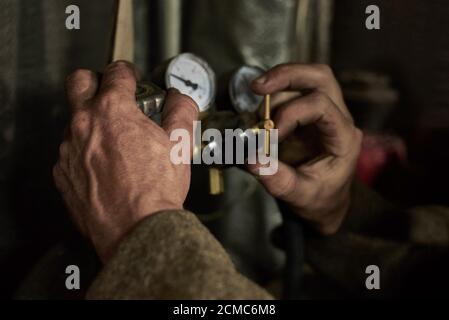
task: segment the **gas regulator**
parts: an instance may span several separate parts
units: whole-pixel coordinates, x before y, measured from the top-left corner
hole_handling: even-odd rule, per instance
[[[146,116],[156,120],[162,111],[165,97],[165,90],[175,88],[183,94],[187,95],[193,99],[199,107],[203,130],[212,128],[224,133],[226,129],[240,129],[244,130],[251,129],[256,134],[261,130],[265,130],[264,150],[268,156],[270,152],[270,129],[274,129],[274,124],[270,117],[270,95],[264,98],[253,93],[250,88],[251,82],[262,74],[264,70],[260,68],[251,66],[242,66],[223,77],[217,82],[215,73],[205,60],[191,53],[183,53],[158,66],[153,73],[152,82],[138,82],[136,97],[137,105]],[[224,190],[222,170],[225,165],[214,165],[209,168],[209,180],[210,194],[215,195],[221,194]],[[225,150],[216,150],[216,145],[213,142],[201,145],[201,150],[194,150],[194,152],[201,152],[206,148],[213,149],[214,152],[223,153]],[[261,121],[258,116],[260,108],[264,109],[264,116]]]

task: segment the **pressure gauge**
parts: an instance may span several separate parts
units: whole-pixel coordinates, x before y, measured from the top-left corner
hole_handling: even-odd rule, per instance
[[[193,54],[189,53],[185,53],[177,56],[170,63],[165,74],[165,83],[167,88],[176,88],[183,94],[190,96],[197,104],[201,112],[207,111],[209,108],[215,97],[215,73],[204,60]]]
[[[229,94],[232,104],[236,111],[240,113],[245,112],[255,112],[258,110],[261,103],[264,97],[259,96],[252,92],[251,87],[252,81],[261,76],[264,72],[264,70],[258,67],[245,65],[239,68],[233,75],[229,84]]]

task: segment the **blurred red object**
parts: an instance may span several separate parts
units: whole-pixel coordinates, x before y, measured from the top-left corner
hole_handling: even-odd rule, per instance
[[[362,148],[358,162],[357,171],[357,178],[364,183],[371,186],[375,183],[377,178],[382,174],[389,165],[398,163],[405,166],[407,162],[407,149],[404,141],[398,136],[383,134],[364,133],[364,137],[362,145]]]

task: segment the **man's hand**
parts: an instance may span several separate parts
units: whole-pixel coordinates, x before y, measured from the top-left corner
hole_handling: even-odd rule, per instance
[[[101,259],[105,261],[112,255],[123,236],[142,219],[161,210],[182,209],[190,184],[190,165],[174,165],[170,160],[170,151],[173,144],[169,138],[171,131],[177,128],[187,129],[192,136],[192,123],[197,119],[198,109],[192,99],[171,90],[166,99],[163,113],[162,128],[147,118],[138,108],[135,100],[136,78],[133,66],[125,62],[116,62],[107,67],[99,85],[95,72],[84,70],[78,71],[68,77],[66,85],[67,96],[73,111],[73,117],[66,137],[60,148],[60,158],[54,169],[54,180],[75,222],[81,230],[93,243]]]
[[[314,150],[322,150],[314,158],[293,167],[280,161],[277,174],[270,176],[259,176],[260,181],[272,195],[290,204],[297,214],[314,225],[318,231],[324,234],[331,234],[336,232],[340,226],[348,209],[350,201],[350,189],[361,145],[362,137],[361,131],[354,126],[353,120],[344,102],[340,88],[329,67],[321,65],[282,65],[275,67],[253,83],[253,90],[259,95],[274,94],[273,103],[277,104],[274,111],[274,119],[279,135],[279,141],[290,139],[297,133],[299,128],[308,128],[301,133],[310,133],[313,128],[317,134],[307,134],[309,140],[317,136],[320,146]],[[258,165],[251,165],[248,169],[254,174],[258,174]],[[304,141],[307,145],[312,141]],[[295,152],[302,153],[301,149]]]

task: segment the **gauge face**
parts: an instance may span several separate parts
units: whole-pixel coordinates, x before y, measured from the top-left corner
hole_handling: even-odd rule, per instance
[[[252,66],[242,66],[235,72],[229,84],[229,92],[232,104],[237,112],[253,112],[257,111],[261,103],[264,98],[253,93],[251,89],[251,82],[260,76],[264,73],[264,70],[260,68]]]
[[[176,88],[183,94],[190,96],[197,104],[201,112],[206,111],[210,106],[215,96],[215,74],[204,60],[190,53],[185,53],[174,58],[168,66],[165,80],[167,88]]]

